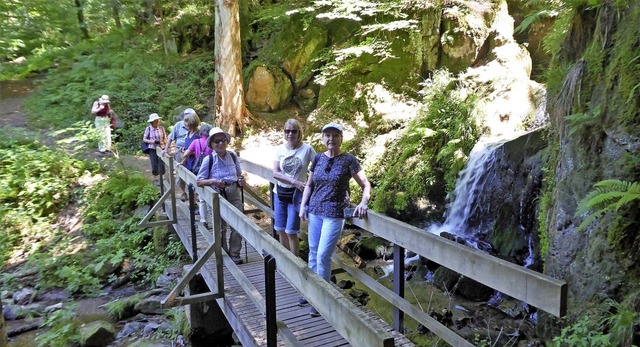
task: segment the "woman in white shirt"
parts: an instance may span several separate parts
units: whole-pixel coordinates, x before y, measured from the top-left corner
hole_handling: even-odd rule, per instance
[[[274,202],[274,229],[278,232],[280,243],[294,254],[298,256],[299,248],[300,219],[299,214],[300,204],[307,178],[307,172],[309,165],[316,153],[312,146],[302,142],[303,134],[300,122],[294,119],[288,119],[284,125],[284,137],[287,142],[277,148],[273,164],[273,177],[278,181],[276,186]]]

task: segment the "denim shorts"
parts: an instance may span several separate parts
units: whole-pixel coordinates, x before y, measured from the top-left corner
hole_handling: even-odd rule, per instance
[[[274,225],[274,229],[279,232],[283,231],[292,235],[300,233],[300,222],[299,213],[302,196],[302,192],[300,190],[296,189],[293,196],[293,202],[289,203],[281,202],[278,198],[277,194],[274,194],[274,217],[275,221]]]

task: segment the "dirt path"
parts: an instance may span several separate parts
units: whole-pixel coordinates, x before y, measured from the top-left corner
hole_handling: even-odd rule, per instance
[[[25,117],[25,111],[23,107],[23,103],[26,98],[33,90],[32,80],[24,80],[22,81],[8,81],[0,82],[0,127],[9,126],[26,128],[28,123]]]

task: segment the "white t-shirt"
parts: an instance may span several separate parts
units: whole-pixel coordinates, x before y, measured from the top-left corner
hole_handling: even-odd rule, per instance
[[[299,181],[306,182],[307,178],[307,173],[310,163],[313,159],[316,153],[312,146],[303,142],[302,145],[296,149],[287,149],[285,144],[277,147],[276,154],[273,161],[279,161],[281,172],[285,175]],[[283,187],[294,187],[292,186],[279,181],[278,184]]]

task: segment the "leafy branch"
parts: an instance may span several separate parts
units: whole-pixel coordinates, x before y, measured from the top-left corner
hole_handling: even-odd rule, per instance
[[[580,224],[577,230],[582,231],[595,220],[610,212],[616,212],[622,206],[636,200],[640,200],[640,182],[630,182],[610,179],[598,182],[594,186],[595,189],[590,192],[578,205],[575,215],[577,217],[584,214],[588,215]]]

